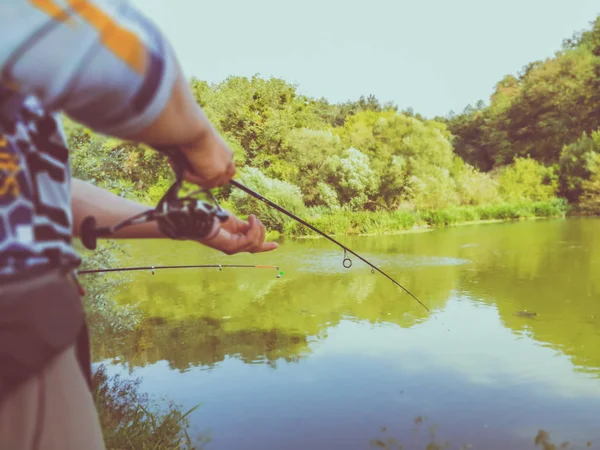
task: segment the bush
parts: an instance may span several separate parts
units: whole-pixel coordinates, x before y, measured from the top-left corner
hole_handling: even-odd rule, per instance
[[[431,226],[437,227],[440,226],[447,226],[465,222],[480,220],[480,218],[478,210],[472,207],[459,207],[457,208],[452,208],[430,211],[424,211],[419,214],[422,221]]]
[[[169,404],[166,410],[162,410],[150,400],[148,395],[140,393],[139,389],[140,379],[126,380],[117,375],[109,378],[102,364],[93,372],[93,394],[101,425],[107,450],[144,450],[148,449],[173,450],[185,448],[192,450],[206,442],[198,437],[196,446],[192,441],[186,430],[189,425],[188,416],[197,406],[184,413],[177,405]]]
[[[337,193],[332,187],[325,183],[320,180],[317,184],[316,204],[324,206],[330,209],[339,209],[340,206]]]
[[[329,211],[322,213],[316,208],[311,208],[307,218],[309,223],[327,234],[338,235],[379,234],[389,233],[411,228],[415,223],[415,215],[409,212],[388,212],[382,211],[376,212],[354,211],[347,209],[340,209],[335,212]],[[295,236],[305,236],[316,235],[316,233],[296,222],[292,222],[285,227],[285,234]]]
[[[455,182],[448,169],[435,166],[422,168],[420,176],[413,175],[409,181],[410,188],[409,189],[412,193],[414,203],[421,209],[440,209],[458,205],[459,200],[457,195]]]
[[[562,217],[566,214],[568,209],[568,205],[566,199],[562,198],[556,198],[546,202],[537,202],[532,205],[533,214],[537,217]]]
[[[573,143],[564,147],[561,153],[560,160],[560,189],[561,195],[565,196],[569,201],[574,203],[578,202],[585,192],[585,187],[592,188],[593,193],[593,182],[584,186],[585,182],[591,180],[600,170],[600,129],[588,136],[585,132],[580,139]]]
[[[517,157],[512,165],[504,167],[500,171],[498,176],[499,192],[502,199],[509,202],[530,201],[546,201],[555,197],[558,187],[558,181],[554,170],[545,166],[530,158],[519,158]]]
[[[584,214],[596,215],[600,215],[600,173],[595,173],[590,180],[585,180],[582,184],[582,193],[579,204],[579,211]]]
[[[563,217],[567,210],[567,203],[565,199],[554,198],[548,201],[538,202],[519,202],[472,206],[463,206],[432,210],[424,210],[417,212],[407,211],[379,212],[351,211],[342,208],[336,212],[317,212],[317,208],[311,208],[310,213],[307,218],[310,223],[326,233],[336,235],[369,234],[380,234],[391,233],[410,229],[421,223],[433,227],[441,227],[481,220],[512,220],[539,217]],[[300,224],[293,222],[286,226],[285,235],[299,236],[316,235]]]
[[[364,205],[368,199],[368,195],[374,193],[378,186],[377,176],[375,172],[371,167],[369,157],[355,148],[351,147],[344,152],[342,157],[335,155],[329,157],[324,163],[322,169],[322,175],[327,184],[335,188],[341,203],[349,205],[352,210],[360,210]]]
[[[247,167],[240,171],[238,178],[241,183],[254,190],[280,206],[297,215],[301,215],[306,211],[306,207],[303,201],[300,189],[296,186],[288,182],[272,179],[265,176],[258,168]],[[246,193],[238,189],[236,189],[231,192],[230,200],[233,204],[237,212],[244,215],[255,214],[264,224],[268,229],[280,232],[283,232],[286,224],[292,220],[280,212],[268,205],[255,199]]]
[[[456,188],[461,205],[471,205],[492,204],[500,202],[500,196],[498,192],[498,182],[485,173],[480,172],[470,165],[462,163],[462,160],[457,158],[457,168],[454,175],[456,184]]]

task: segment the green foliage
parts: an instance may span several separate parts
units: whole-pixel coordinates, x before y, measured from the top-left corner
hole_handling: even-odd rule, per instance
[[[448,169],[433,166],[423,170],[420,177],[413,175],[410,180],[410,184],[414,203],[420,208],[425,209],[438,209],[458,204],[458,199],[455,182],[452,178]]]
[[[337,131],[345,145],[359,150],[368,156],[372,167],[379,179],[378,192],[369,194],[370,200],[377,208],[392,209],[405,202],[418,204],[425,203],[429,206],[456,202],[455,187],[450,172],[455,158],[450,141],[451,137],[445,125],[435,121],[424,121],[408,115],[388,110],[380,112],[370,111],[362,112],[347,119],[344,127]],[[438,188],[437,194],[430,192]]]
[[[565,200],[555,198],[550,200],[542,201],[508,202],[471,206],[458,206],[447,208],[416,211],[381,211],[373,212],[342,210],[324,212],[314,208],[309,210],[306,217],[310,223],[326,233],[337,235],[391,234],[417,227],[442,227],[460,224],[466,222],[496,220],[513,220],[539,218],[564,217],[567,211],[567,204]],[[316,234],[294,221],[285,226],[285,234],[299,236]]]
[[[548,217],[563,217],[566,211],[566,206],[563,201],[557,200],[549,200],[551,201],[529,202],[517,202],[478,206],[472,210],[466,209],[462,209],[454,210],[459,213],[454,216],[454,224],[470,220],[474,221],[479,220],[510,220],[529,219],[537,217],[547,218]],[[464,217],[466,214],[468,218]],[[452,222],[446,223],[451,224]]]
[[[322,169],[323,179],[337,191],[337,196],[343,204],[348,204],[351,209],[356,210],[361,209],[364,205],[369,195],[374,193],[377,186],[377,177],[370,165],[369,157],[355,148],[349,148],[344,152],[342,156],[335,155],[328,158],[324,163]]]
[[[585,183],[589,181],[600,172],[600,129],[588,135],[584,134],[575,142],[563,148],[560,159],[560,188],[563,195],[572,202],[578,202],[581,196],[585,194],[584,186],[593,186]]]
[[[277,204],[296,214],[302,215],[305,208],[300,189],[296,186],[288,182],[272,179],[266,176],[257,168],[248,167],[240,171],[238,178],[240,182],[252,189],[257,191]],[[253,214],[257,215],[267,228],[280,232],[282,232],[286,223],[292,220],[274,209],[238,190],[234,190],[230,198],[235,207],[236,211],[244,215]]]
[[[149,201],[152,205],[156,205],[162,198],[171,186],[172,180],[165,178],[161,176],[156,180],[156,183],[150,186],[147,191],[147,194]]]
[[[459,203],[462,205],[470,205],[493,204],[500,202],[500,196],[498,190],[498,181],[492,178],[489,174],[480,172],[470,165],[457,158],[455,162],[454,176]]]
[[[398,107],[391,102],[382,103],[372,94],[366,97],[362,96],[356,101],[348,101],[344,103],[336,105],[331,105],[324,99],[312,101],[311,105],[315,113],[324,121],[328,124],[335,127],[339,127],[343,126],[348,118],[364,111],[373,111],[377,112],[386,111],[397,111]]]
[[[308,100],[296,92],[296,87],[280,79],[273,78],[265,80],[255,76],[250,79],[243,77],[230,77],[221,83],[210,86],[197,80],[192,80],[192,85],[199,101],[203,104],[208,116],[222,133],[228,138],[235,140],[246,153],[245,162],[266,171],[268,175],[278,177],[290,175],[286,171],[290,166],[280,164],[281,158],[286,156],[288,150],[284,144],[287,134],[294,129],[322,127],[324,123],[311,109]]]
[[[534,202],[519,202],[503,203],[474,206],[467,206],[428,211],[424,211],[420,213],[420,219],[428,225],[434,227],[454,225],[467,222],[485,220],[515,220],[536,218],[563,217],[566,213],[566,201],[558,199],[551,199],[553,200]]]
[[[318,205],[322,205],[330,209],[338,209],[340,206],[337,192],[333,188],[327,184],[321,181],[317,182],[317,195],[315,200]]]
[[[353,211],[346,209],[340,209],[336,211],[321,211],[315,208],[308,210],[307,218],[310,223],[326,233],[336,235],[384,234],[397,232],[403,230],[407,230],[413,227],[416,223],[417,215],[407,211],[396,211],[392,212],[384,211],[373,212],[357,211]],[[285,228],[285,234],[293,236],[311,236],[316,234],[302,225],[296,222],[290,222]]]
[[[340,138],[330,130],[317,130],[304,128],[291,130],[286,137],[285,144],[287,150],[286,163],[291,169],[290,176],[287,180],[300,187],[306,204],[311,205],[321,204],[323,189],[318,187],[321,180],[321,167],[328,156],[339,155],[343,151]]]
[[[117,375],[109,377],[104,366],[100,365],[93,373],[93,394],[103,432],[105,443],[107,450],[119,450],[123,449],[138,450],[161,450],[198,449],[206,440],[197,439],[198,443],[194,443],[186,431],[189,425],[188,416],[195,408],[183,413],[179,406],[171,403],[166,410],[162,409],[145,394],[139,391],[140,379],[126,380]]]
[[[558,179],[553,168],[547,168],[531,158],[516,158],[514,164],[501,169],[498,177],[499,187],[499,193],[504,200],[512,202],[517,201],[545,201],[555,197],[558,187]]]
[[[449,118],[448,123],[451,131],[457,137],[454,141],[456,152],[469,163],[486,171],[498,166],[509,164],[517,157],[529,156],[547,165],[558,163],[563,146],[571,143],[584,133],[589,133],[600,126],[600,28],[600,15],[589,29],[570,40],[552,58],[528,64],[519,76],[508,75],[497,84],[488,108],[469,108],[462,114]]]
[[[468,105],[461,114],[428,120],[409,108],[400,111],[394,104],[382,102],[372,95],[334,105],[323,99],[312,99],[299,93],[296,86],[278,78],[242,77],[232,76],[215,85],[193,78],[191,86],[196,99],[234,153],[240,179],[264,195],[302,215],[306,212],[326,219],[334,229],[346,229],[353,233],[365,228],[343,217],[351,212],[426,212],[432,223],[456,223],[457,217],[472,220],[471,212],[463,214],[463,207],[493,207],[551,201],[558,193],[574,204],[583,202],[579,211],[588,214],[598,210],[595,203],[597,188],[596,174],[600,156],[600,113],[600,15],[589,29],[576,34],[551,58],[530,63],[517,75],[507,75],[498,82],[488,102],[479,101],[474,106]],[[148,147],[93,134],[89,130],[66,119],[65,126],[72,153],[73,174],[128,198],[154,205],[167,189],[173,176],[163,157]],[[226,187],[215,193],[221,202],[243,216],[254,213],[275,233],[296,230],[288,218],[231,187]],[[361,215],[368,225],[374,221]],[[506,212],[507,217],[523,216]]]
[[[600,215],[600,172],[595,172],[589,180],[583,180],[582,187],[583,193],[581,196],[579,206],[579,211],[585,214],[596,215]]]
[[[100,135],[94,134],[80,125],[75,124],[66,119],[66,129],[68,133],[68,141],[71,151],[71,164],[73,176],[106,189],[116,194],[146,203],[152,201],[147,192],[161,180],[173,178],[171,171],[164,157],[154,150],[146,146]]]

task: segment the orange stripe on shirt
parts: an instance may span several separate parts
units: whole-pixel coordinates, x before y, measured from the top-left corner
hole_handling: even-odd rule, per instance
[[[63,22],[70,18],[70,13],[57,4],[52,0],[29,0],[34,6],[43,11],[55,20]]]
[[[86,21],[97,30],[100,35],[101,41],[105,47],[137,73],[141,75],[145,74],[146,64],[146,49],[144,43],[132,32],[121,26],[106,13],[102,9],[86,0],[68,0],[68,2],[75,11]]]

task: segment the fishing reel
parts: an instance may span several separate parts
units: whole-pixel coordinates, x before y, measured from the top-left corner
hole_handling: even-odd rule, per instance
[[[145,211],[110,227],[97,227],[96,219],[92,216],[86,217],[81,225],[80,233],[81,241],[86,248],[93,250],[97,247],[97,238],[109,236],[126,227],[156,221],[159,229],[163,234],[172,239],[206,239],[216,227],[216,222],[222,223],[228,219],[229,214],[221,208],[218,202],[209,190],[199,189],[183,197],[178,196],[184,180],[183,174],[188,165],[184,155],[177,149],[172,147],[158,147],[157,150],[165,154],[171,159],[176,177],[175,181],[157,204],[156,208]],[[214,203],[214,205],[192,197],[199,193],[205,193],[209,195]]]

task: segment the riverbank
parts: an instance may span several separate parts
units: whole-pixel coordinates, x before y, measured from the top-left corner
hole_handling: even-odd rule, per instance
[[[316,227],[330,235],[355,235],[359,236],[376,235],[384,235],[424,231],[432,229],[450,226],[543,218],[563,217],[567,214],[568,206],[564,199],[556,198],[548,201],[536,202],[518,202],[476,206],[465,206],[428,211],[387,211],[371,212],[333,211],[313,211],[303,218]],[[285,222],[283,233],[273,231],[269,232],[268,239],[276,239],[280,237],[290,237],[301,238],[318,237],[317,233],[290,219]]]

